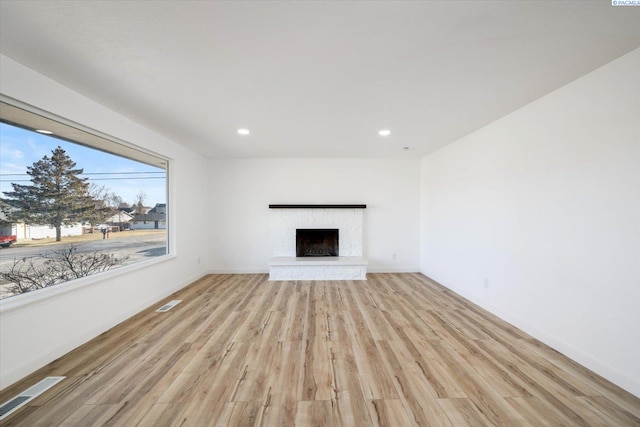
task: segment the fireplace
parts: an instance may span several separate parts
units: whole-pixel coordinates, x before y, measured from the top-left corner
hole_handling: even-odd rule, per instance
[[[275,281],[306,280],[366,280],[367,268],[367,261],[363,256],[363,235],[364,205],[269,205],[274,258],[269,261],[269,280]],[[305,249],[305,246],[311,246],[311,250]],[[331,237],[323,236],[327,234]]]
[[[296,257],[337,257],[339,254],[339,229],[296,229]]]

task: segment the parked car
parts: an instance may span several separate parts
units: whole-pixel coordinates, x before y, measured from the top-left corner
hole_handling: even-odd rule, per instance
[[[17,236],[15,235],[8,236],[0,236],[0,247],[4,248],[8,248],[11,244],[16,242],[17,240]]]

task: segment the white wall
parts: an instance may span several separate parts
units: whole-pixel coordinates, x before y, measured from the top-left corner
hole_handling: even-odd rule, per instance
[[[170,247],[175,256],[142,268],[138,266],[126,267],[99,276],[82,279],[80,283],[70,283],[69,290],[38,302],[28,302],[24,300],[29,294],[14,297],[0,302],[0,388],[3,388],[152,304],[204,274],[205,264],[197,262],[207,248],[200,225],[204,222],[205,208],[202,194],[206,188],[206,162],[201,156],[150,131],[4,56],[0,56],[0,93],[171,158],[170,171]]]
[[[640,49],[625,56],[423,159],[421,180],[422,272],[466,297],[493,311],[577,361],[606,377],[635,394],[640,396],[640,195]]]
[[[419,160],[309,159],[227,159],[210,161],[210,216],[206,223],[211,227],[210,252],[210,267],[213,272],[268,272],[268,261],[273,255],[273,243],[271,239],[269,204],[367,204],[364,214],[364,255],[369,261],[369,271],[419,271]]]

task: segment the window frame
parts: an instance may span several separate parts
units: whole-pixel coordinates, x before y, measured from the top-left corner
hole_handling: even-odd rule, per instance
[[[175,228],[171,216],[172,211],[170,195],[172,159],[166,156],[91,128],[12,98],[0,94],[0,122],[32,131],[43,129],[52,130],[55,138],[156,167],[164,169],[166,176],[165,180],[166,214],[166,253],[148,260],[141,261],[81,278],[74,279],[45,288],[39,289],[5,298],[0,300],[0,312],[4,312],[81,288],[99,283],[133,271],[141,269],[176,258],[174,244]]]

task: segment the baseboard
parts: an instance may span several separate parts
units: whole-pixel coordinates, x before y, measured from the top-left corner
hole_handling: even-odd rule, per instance
[[[369,266],[368,269],[368,273],[420,273],[419,269],[418,269],[411,267],[390,268],[386,267],[373,267]]]
[[[207,270],[207,274],[268,274],[269,272],[268,268],[263,269],[213,269]]]
[[[591,370],[597,374],[608,380],[637,397],[640,397],[640,383],[614,368],[609,365],[574,347],[546,332],[541,330],[513,315],[493,306],[489,303],[475,295],[467,293],[457,287],[448,285],[442,282],[435,280],[425,273],[421,272],[424,276],[479,306],[535,338],[586,368]]]
[[[211,269],[207,270],[207,274],[268,274],[270,270],[266,269]],[[412,267],[400,268],[380,268],[382,267],[375,268],[371,268],[370,265],[367,269],[367,273],[420,273],[420,270]]]

